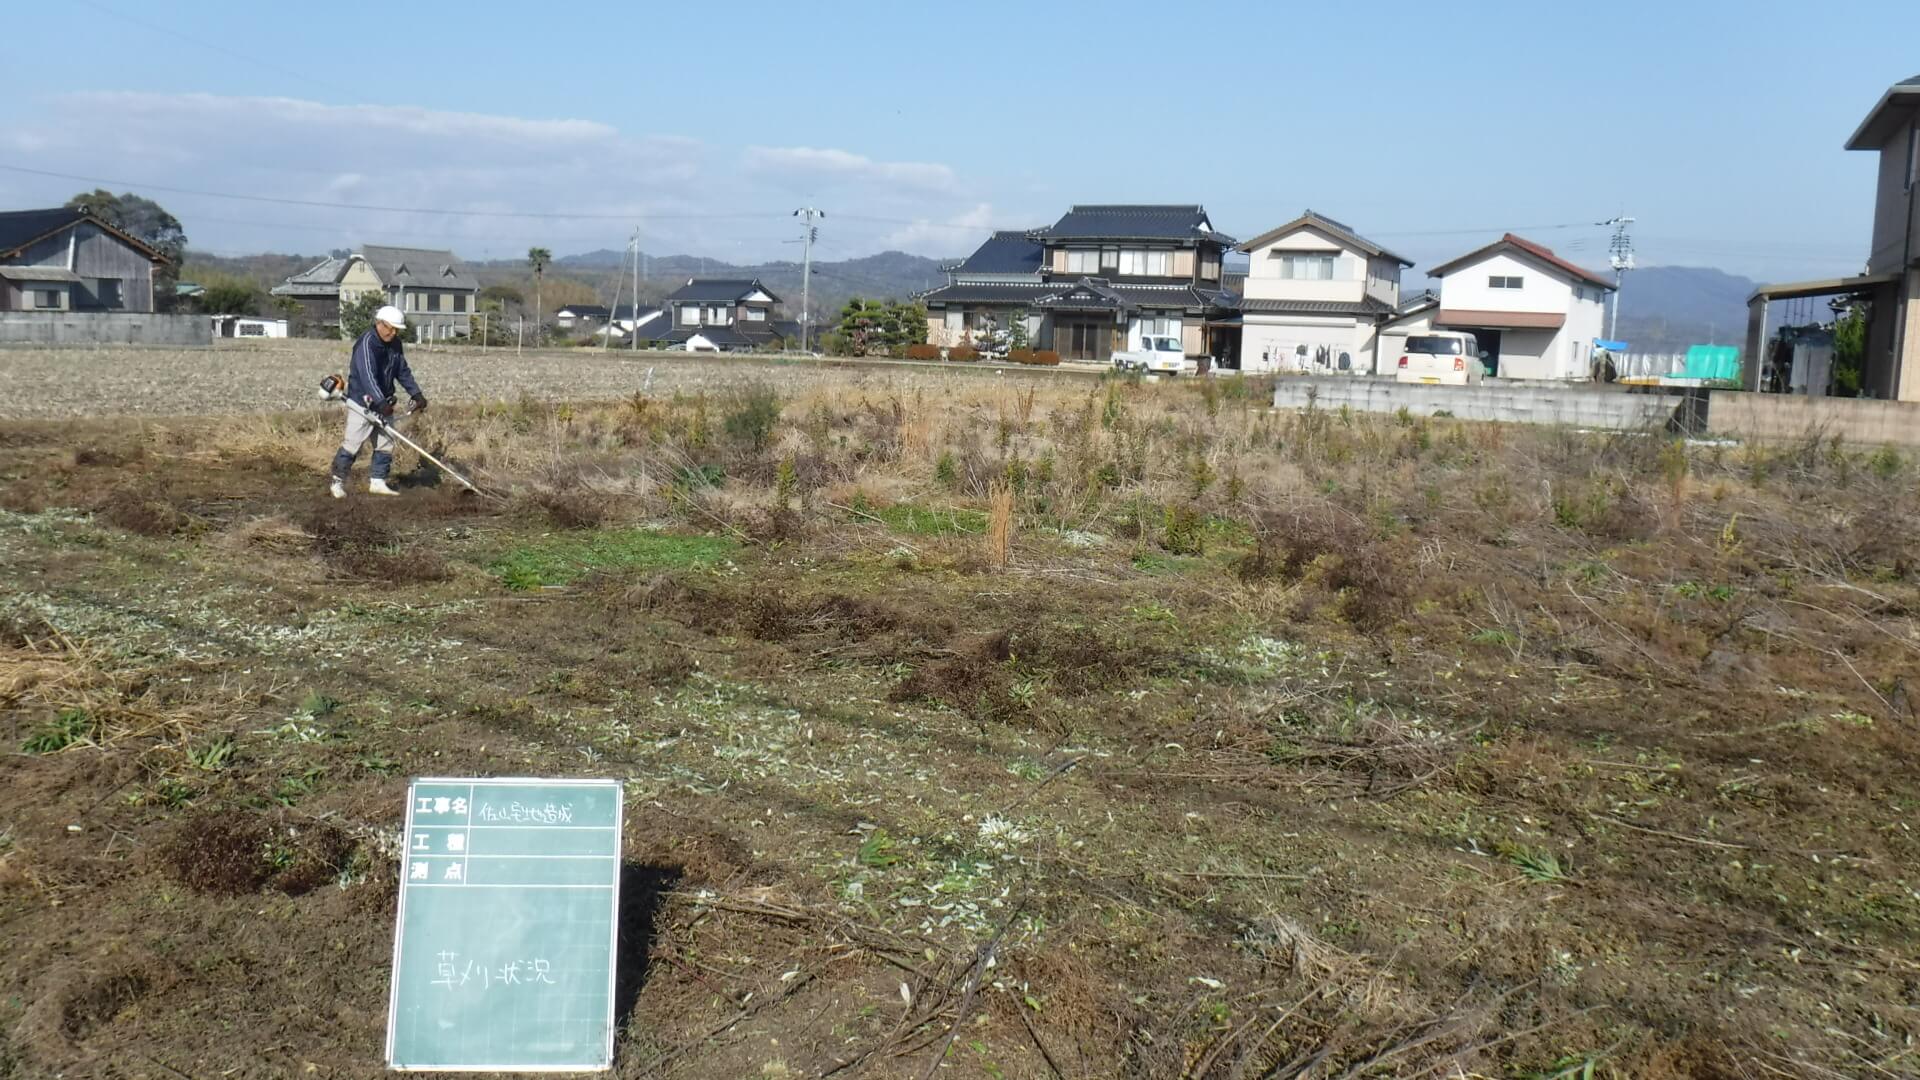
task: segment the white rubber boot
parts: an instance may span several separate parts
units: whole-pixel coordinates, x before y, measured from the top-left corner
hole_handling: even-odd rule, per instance
[[[344,481],[337,477],[331,479],[330,488],[330,493],[333,498],[337,499],[341,499],[345,498],[347,493]]]
[[[369,481],[368,490],[370,494],[382,496],[396,496],[401,494],[390,487],[384,478],[374,478]]]

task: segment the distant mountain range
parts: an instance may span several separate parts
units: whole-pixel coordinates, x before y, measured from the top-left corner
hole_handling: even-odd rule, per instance
[[[1632,352],[1679,353],[1694,344],[1743,344],[1747,319],[1746,301],[1759,283],[1709,267],[1649,267],[1626,272],[1621,292],[1617,336],[1629,343]]]
[[[1695,343],[1741,344],[1746,330],[1746,299],[1757,286],[1754,281],[1709,267],[1647,267],[1627,273],[1616,335],[1638,352],[1678,352]],[[810,300],[819,320],[828,320],[852,297],[905,298],[945,283],[940,260],[889,250],[866,258],[814,262]],[[743,265],[690,255],[646,256],[641,291],[642,303],[655,303],[694,276],[756,277],[784,301],[790,314],[799,315],[802,267],[796,260]],[[631,300],[630,269],[623,270],[624,252],[612,248],[558,257],[548,268],[543,283],[543,306],[552,309],[566,303],[610,303],[618,283],[623,304]],[[192,263],[272,287],[290,273],[319,261],[317,257],[264,255],[224,258],[193,254]],[[524,260],[499,260],[469,263],[484,285],[510,285],[532,298],[532,275]],[[1404,286],[1409,292],[1422,286],[1411,279]]]

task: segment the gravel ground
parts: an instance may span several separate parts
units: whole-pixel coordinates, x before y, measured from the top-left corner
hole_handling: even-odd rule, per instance
[[[319,380],[328,372],[344,372],[348,357],[345,342],[290,340],[270,343],[219,343],[208,349],[0,349],[0,419],[56,419],[80,416],[234,414],[313,406]],[[575,349],[534,351],[416,348],[408,359],[430,399],[447,402],[512,399],[524,394],[547,400],[591,400],[627,397],[645,386],[651,370],[653,393],[713,391],[750,382],[770,382],[789,395],[823,382],[872,381],[892,394],[922,386],[933,394],[956,379],[994,378],[1020,381],[1059,378],[1071,369],[1031,370],[876,361],[817,361]]]

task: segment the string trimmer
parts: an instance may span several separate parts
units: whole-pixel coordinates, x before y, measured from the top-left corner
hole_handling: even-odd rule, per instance
[[[384,433],[409,447],[474,494],[487,498],[494,498],[398,430],[394,423],[369,410],[345,395],[345,381],[336,375],[327,375],[320,384],[320,396],[325,400],[337,401]],[[405,415],[410,415],[414,410],[410,409]]]

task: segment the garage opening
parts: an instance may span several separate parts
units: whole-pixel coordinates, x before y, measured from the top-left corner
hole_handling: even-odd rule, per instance
[[[1483,361],[1488,375],[1496,376],[1501,374],[1499,367],[1502,333],[1500,329],[1474,327],[1464,329],[1474,335],[1480,348],[1486,355]]]

